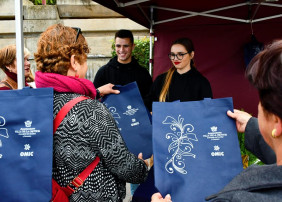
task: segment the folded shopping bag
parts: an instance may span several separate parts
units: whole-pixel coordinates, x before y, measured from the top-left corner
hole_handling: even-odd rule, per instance
[[[26,202],[51,201],[52,186],[51,188],[52,170],[53,132],[53,88],[36,89],[26,88],[21,90],[14,90],[0,91],[0,177],[1,181],[0,194],[2,202],[13,202],[17,201]]]
[[[232,98],[222,98],[220,99],[206,99],[201,101],[161,103],[157,102],[153,103],[153,145],[155,177],[155,185],[164,197],[168,192],[172,197],[172,201],[176,202],[189,201],[205,201],[205,197],[210,195],[219,191],[234,177],[242,171],[242,163],[237,133],[234,121],[226,115],[227,110],[233,110],[233,105]]]
[[[150,121],[150,114],[147,110],[144,104],[136,82],[133,82],[124,86],[115,86],[115,89],[119,90],[121,94],[110,94],[104,97],[103,97],[102,101],[112,114],[112,115],[115,120],[123,138],[129,150],[137,156],[141,151],[143,154],[143,159],[149,158],[152,154],[152,125]]]

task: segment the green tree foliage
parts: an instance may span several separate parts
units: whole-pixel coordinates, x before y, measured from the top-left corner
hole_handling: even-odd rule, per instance
[[[263,164],[258,158],[245,148],[245,134],[243,133],[238,133],[238,137],[239,141],[241,154],[242,156],[246,155],[248,158],[248,166],[252,165],[253,164],[257,164],[261,165]],[[241,111],[244,111],[244,109],[241,109]]]
[[[253,164],[257,164],[261,165],[263,164],[258,158],[245,148],[245,143],[244,145],[245,139],[245,134],[243,133],[238,133],[239,144],[240,144],[241,155],[247,155],[248,157],[248,166],[252,165]]]
[[[35,5],[42,5],[42,0],[29,0]],[[46,0],[46,4],[49,5],[55,5],[56,4],[56,0]]]
[[[149,71],[149,60],[150,44],[150,40],[148,37],[144,37],[144,38],[136,40],[134,40],[135,44],[135,48],[133,52],[133,56],[136,58],[140,65],[144,67]],[[112,57],[114,57],[116,56],[115,47],[115,43],[113,40],[112,47],[112,52],[111,50]]]

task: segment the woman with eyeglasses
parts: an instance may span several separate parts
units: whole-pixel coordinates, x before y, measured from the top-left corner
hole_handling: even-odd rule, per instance
[[[16,49],[16,45],[8,45],[0,50],[0,67],[3,71],[5,74],[5,78],[2,79],[0,83],[0,90],[11,90],[16,89],[18,88],[17,81],[17,68]],[[29,59],[30,53],[27,48],[24,48],[24,70],[25,82],[25,86],[31,86],[27,83],[31,82],[34,82],[34,78],[31,72]]]
[[[201,100],[205,98],[213,98],[212,91],[209,81],[195,68],[193,59],[194,57],[194,48],[193,44],[191,40],[187,38],[181,38],[174,41],[171,47],[171,51],[168,56],[172,63],[172,66],[167,72],[160,75],[156,78],[153,84],[150,95],[152,101],[166,102],[170,102],[178,100],[183,101],[192,101]]]
[[[126,191],[125,186],[126,182],[135,183],[141,183],[147,178],[147,166],[142,159],[142,153],[138,158],[133,154],[129,152],[121,136],[114,119],[104,105],[95,98],[96,94],[96,90],[92,82],[84,78],[87,70],[87,55],[89,51],[88,45],[80,29],[65,26],[57,24],[50,27],[45,31],[41,35],[38,42],[37,53],[34,54],[37,66],[36,79],[36,84],[38,88],[50,87],[54,88],[54,109],[53,113],[55,117],[60,109],[68,102],[73,99],[82,95],[92,98],[77,103],[68,113],[57,129],[54,135],[53,150],[53,178],[57,181],[60,186],[65,187],[93,161],[98,155],[101,160],[84,182],[69,198],[70,201],[81,201],[85,202],[104,201],[121,202],[125,197]]]

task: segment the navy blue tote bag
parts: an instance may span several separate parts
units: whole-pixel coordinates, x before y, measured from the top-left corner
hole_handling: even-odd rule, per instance
[[[206,99],[201,101],[161,103],[153,103],[153,141],[155,185],[164,197],[168,192],[172,197],[172,201],[176,202],[191,201],[205,201],[205,197],[220,191],[234,177],[241,172],[243,168],[235,122],[226,115],[227,110],[233,110],[233,105],[232,98],[222,98],[220,99]]]
[[[114,118],[120,131],[123,138],[128,148],[133,154],[138,155],[141,151],[143,154],[143,159],[151,158],[150,157],[152,154],[152,125],[150,119],[150,114],[144,104],[136,82],[132,82],[124,86],[115,86],[115,89],[119,90],[121,94],[111,94],[103,97],[102,101],[109,110]]]
[[[0,190],[0,202],[39,202],[44,201],[46,202],[51,200],[52,187],[51,183],[52,175],[53,127],[53,88],[37,89],[25,88],[21,90],[10,90],[0,91],[0,177],[1,181]]]

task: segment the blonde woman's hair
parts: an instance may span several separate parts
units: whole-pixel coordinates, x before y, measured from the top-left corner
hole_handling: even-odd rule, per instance
[[[0,50],[0,68],[4,71],[6,70],[6,66],[13,64],[16,59],[16,45],[14,44],[6,46]],[[29,57],[30,55],[30,53],[28,49],[26,48],[24,48],[24,57]]]
[[[31,54],[30,55],[30,51],[26,48],[24,46],[24,58],[27,58],[25,57],[29,58]]]
[[[159,102],[165,102],[168,95],[169,89],[171,82],[173,73],[174,73],[176,69],[173,65],[168,71],[165,78],[164,82],[159,98]],[[188,53],[191,54],[192,51],[194,51],[194,46],[192,42],[189,38],[181,38],[174,41],[171,46],[176,45],[174,44],[179,44],[184,46]],[[196,68],[195,67],[193,59],[192,59],[190,63],[192,67]]]
[[[6,46],[0,50],[0,66],[3,71],[7,70],[6,69],[6,66],[13,64],[14,60],[15,62],[16,56],[16,45],[9,45],[7,46]]]
[[[172,67],[168,70],[166,77],[165,78],[165,79],[162,90],[161,91],[159,98],[159,102],[165,102],[166,100],[166,98],[168,94],[169,87],[171,82],[172,76],[176,69],[174,66]]]

